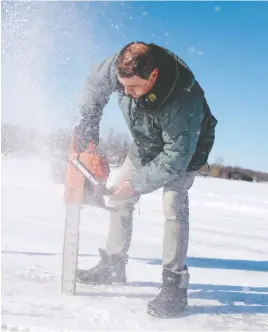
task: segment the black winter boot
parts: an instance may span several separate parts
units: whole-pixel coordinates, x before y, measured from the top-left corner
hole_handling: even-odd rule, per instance
[[[189,273],[186,267],[185,270],[178,272],[172,272],[168,270],[164,269],[163,271],[162,278],[163,282],[161,288],[160,294],[153,300],[148,303],[147,313],[153,316],[165,318],[170,318],[180,316],[186,309],[188,304],[187,297],[187,290],[189,283]]]
[[[76,278],[77,282],[85,284],[106,285],[110,285],[114,283],[126,284],[126,271],[127,257],[122,257],[115,255],[109,256],[103,249],[99,249],[99,254],[100,252],[101,259],[97,265],[92,268],[88,270],[76,270]]]

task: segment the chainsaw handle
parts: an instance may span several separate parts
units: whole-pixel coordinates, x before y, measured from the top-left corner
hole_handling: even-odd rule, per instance
[[[103,193],[104,195],[109,196],[113,194],[114,190],[113,188],[105,188],[105,189]]]
[[[97,185],[99,184],[99,180],[98,182],[95,177],[91,174],[79,160],[75,158],[72,158],[71,161],[76,167],[92,184]]]
[[[94,185],[97,187],[101,185],[101,183],[90,173],[80,161],[76,158],[72,158],[71,161],[81,172],[87,179],[89,181]],[[112,188],[104,188],[103,193],[103,195],[109,196],[113,194],[114,189]]]

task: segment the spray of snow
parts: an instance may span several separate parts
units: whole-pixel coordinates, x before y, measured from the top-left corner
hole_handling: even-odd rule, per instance
[[[58,118],[62,118],[68,121],[71,102],[75,103],[73,99],[75,92],[71,91],[70,99],[66,100],[66,95],[61,92],[66,85],[69,73],[68,66],[71,61],[79,61],[79,42],[90,45],[90,34],[87,30],[75,3],[49,2],[3,2],[2,7],[2,108],[3,120],[20,125],[32,127],[40,132],[47,132],[60,123]],[[78,35],[86,37],[80,41],[76,40]],[[70,83],[67,89],[73,89]]]

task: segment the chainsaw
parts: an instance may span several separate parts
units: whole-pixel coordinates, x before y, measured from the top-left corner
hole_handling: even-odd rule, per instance
[[[66,208],[65,226],[64,233],[63,249],[62,268],[61,291],[66,294],[75,294],[76,288],[76,273],[78,262],[79,234],[81,212],[85,205],[91,205],[109,211],[114,210],[114,206],[109,206],[105,201],[104,196],[108,196],[112,194],[112,189],[106,188],[106,182],[110,172],[109,163],[95,151],[90,151],[82,152],[77,156],[71,143],[69,156],[69,160],[67,165],[64,189],[64,201]]]

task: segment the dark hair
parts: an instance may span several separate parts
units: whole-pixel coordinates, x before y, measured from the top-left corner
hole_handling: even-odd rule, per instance
[[[117,68],[119,77],[129,78],[134,76],[138,76],[144,79],[148,79],[153,70],[157,67],[155,53],[151,45],[141,42],[132,42],[124,47],[120,52],[117,59]]]

